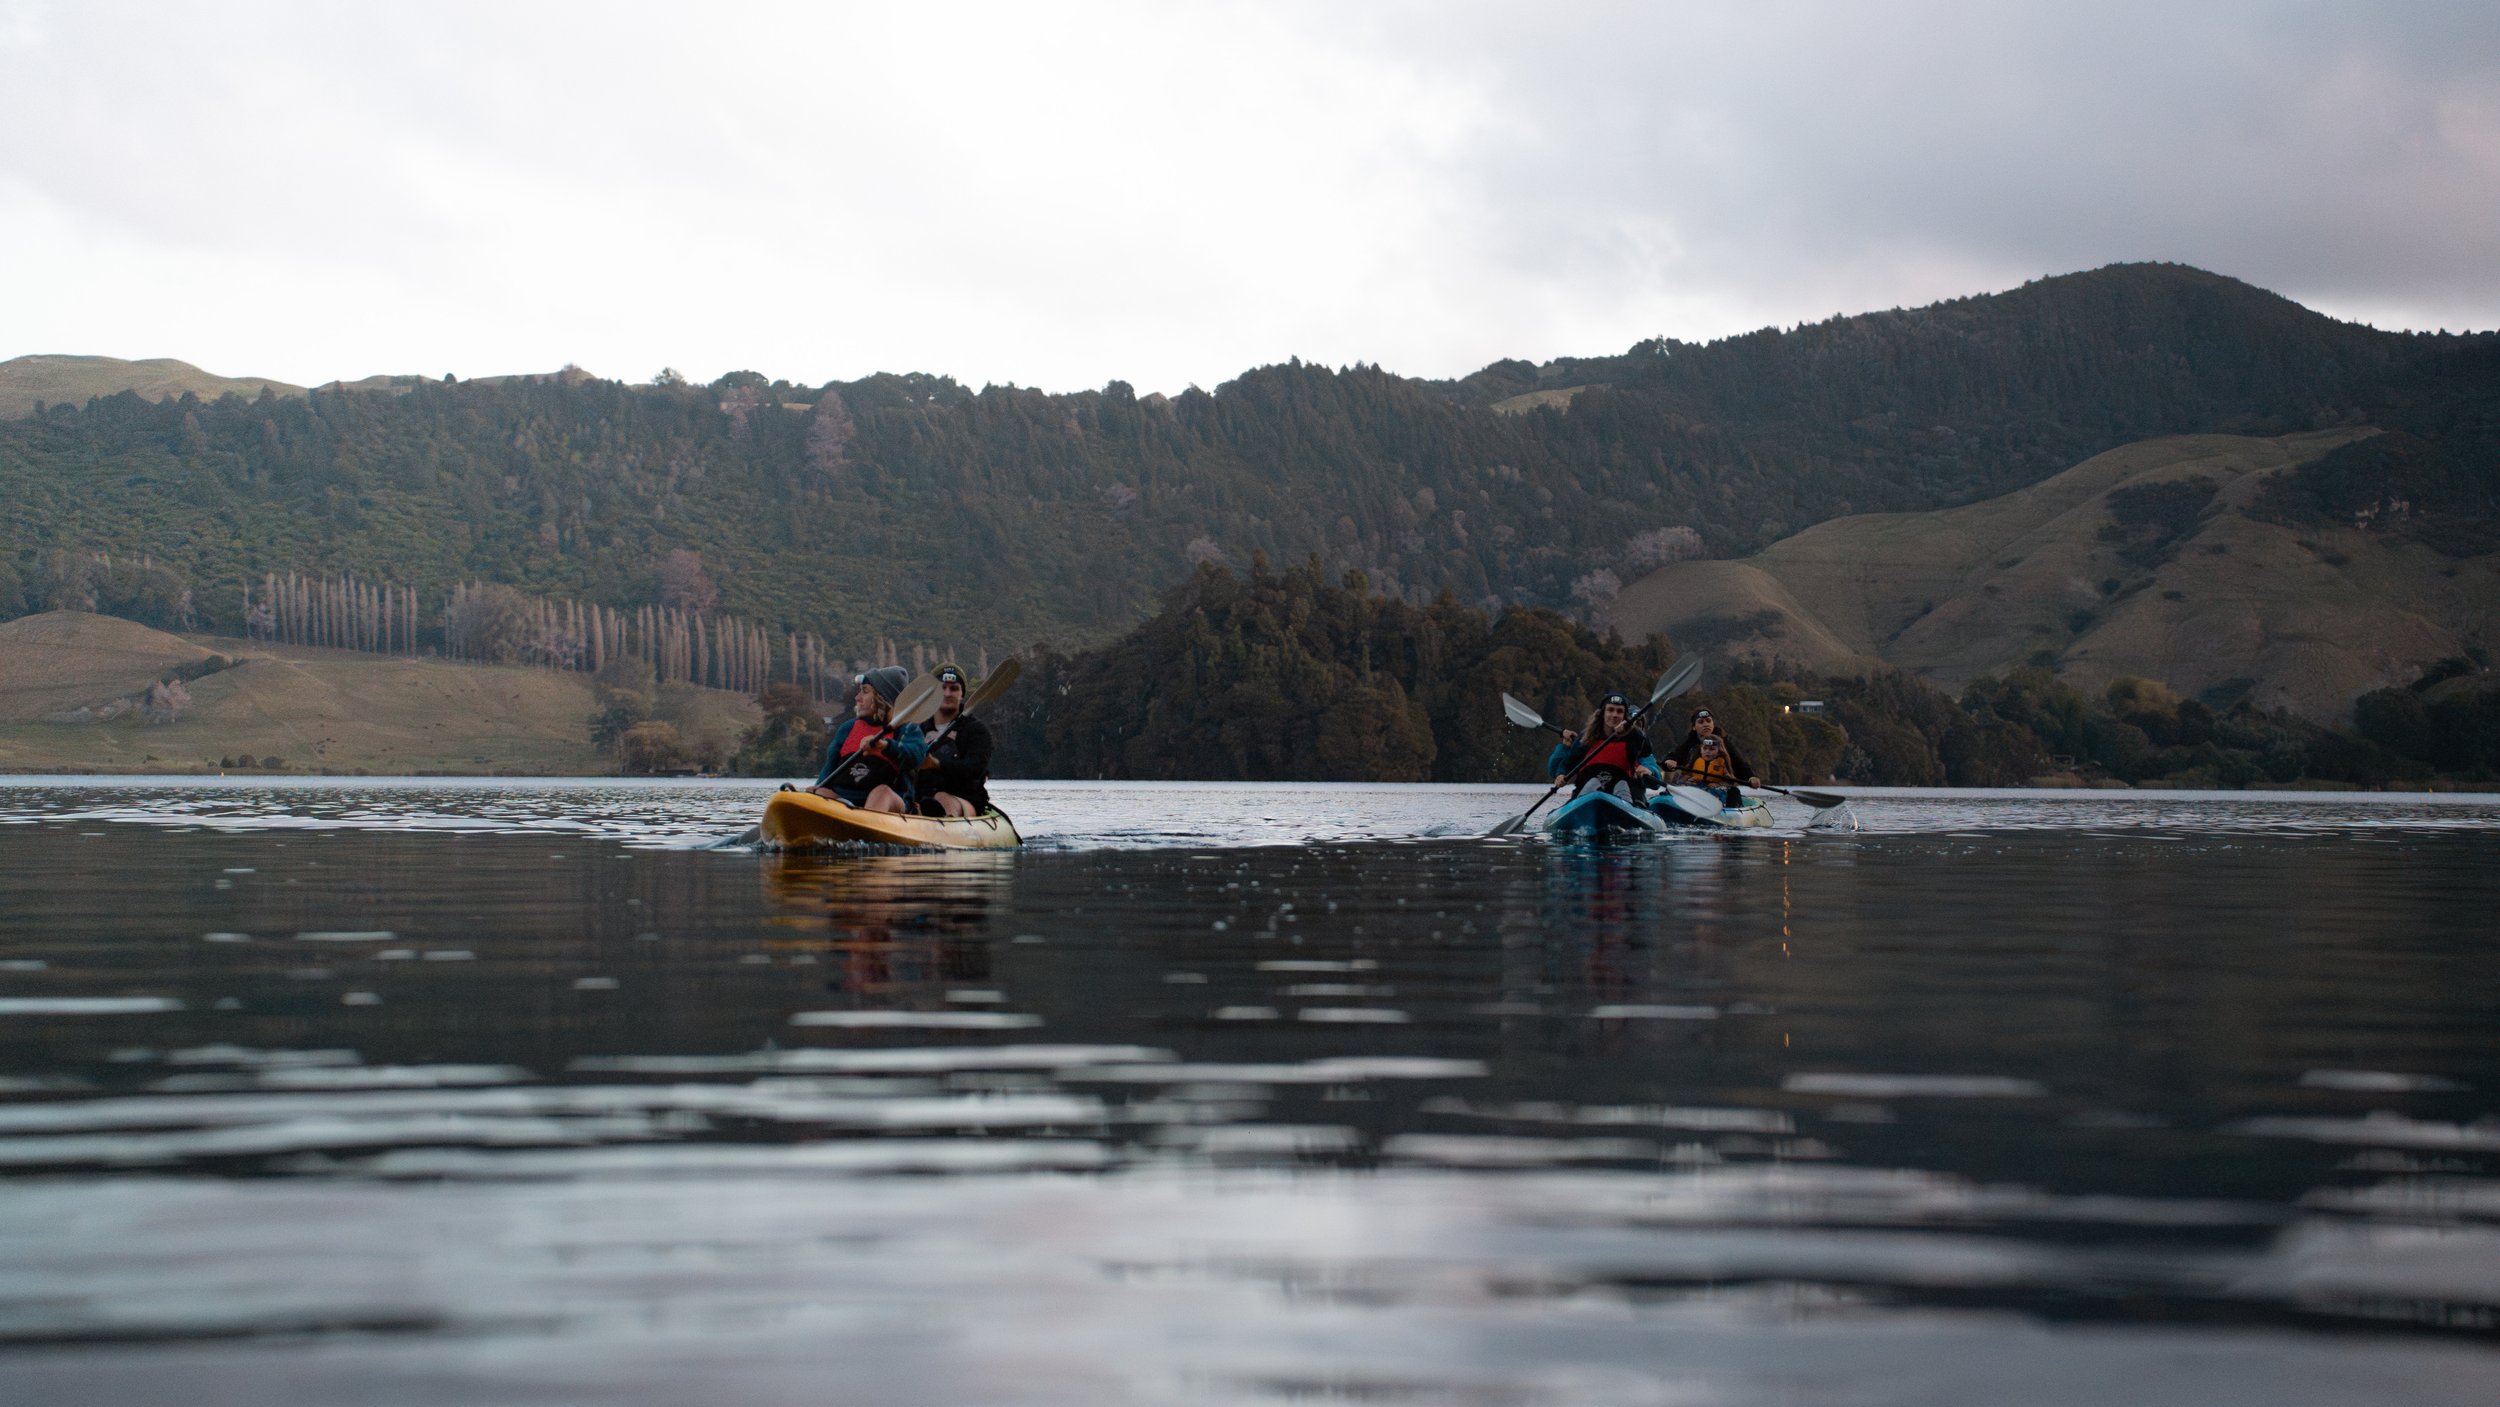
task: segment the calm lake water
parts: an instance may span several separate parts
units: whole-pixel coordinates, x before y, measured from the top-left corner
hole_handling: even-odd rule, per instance
[[[12,780],[0,780],[0,1403],[714,1403],[2477,1403],[2500,1400],[2500,798],[1868,792],[1848,826],[1679,836],[1603,848],[1476,838],[1533,788],[1000,786],[1033,845],[1017,854],[785,857],[711,845],[753,823],[767,788],[747,783]]]

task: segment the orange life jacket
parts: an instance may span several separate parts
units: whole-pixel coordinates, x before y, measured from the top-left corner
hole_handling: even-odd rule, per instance
[[[1706,782],[1716,782],[1722,784],[1733,784],[1736,779],[1725,751],[1715,752],[1697,752],[1686,770]]]

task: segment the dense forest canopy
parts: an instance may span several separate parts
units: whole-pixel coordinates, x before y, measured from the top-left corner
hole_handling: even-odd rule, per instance
[[[671,553],[695,553],[718,585],[718,607],[768,633],[815,631],[854,657],[879,637],[1002,652],[1037,640],[1102,641],[1133,624],[1197,564],[1312,558],[1410,603],[1566,606],[1596,573],[1640,570],[1664,540],[1735,554],[1839,513],[1940,507],[2009,491],[2126,440],[2182,430],[2284,430],[2385,412],[2412,415],[2427,451],[2400,471],[2443,486],[2419,502],[2488,503],[2491,460],[2437,456],[2460,416],[2424,408],[2417,367],[2477,386],[2490,340],[2389,334],[2335,321],[2238,282],[2178,266],[2136,264],[2040,281],[2009,293],[1696,344],[1650,341],[1618,357],[1493,367],[1459,382],[1420,382],[1370,367],[1264,366],[1210,392],[1139,396],[1123,384],[1067,395],[901,374],[807,389],[742,371],[712,384],[631,386],[575,374],[462,382],[403,379],[288,398],[147,401],[127,393],[0,423],[0,612],[42,607],[48,554],[64,549],[150,562],[199,627],[240,633],[247,586],[269,572],[354,573],[442,599],[454,583],[482,581],[621,610],[660,602]],[[1566,406],[1495,412],[1506,395],[1585,386]],[[2313,484],[2314,511],[2346,511],[2362,489]]]
[[[1554,737],[1507,724],[1499,698],[1514,693],[1558,725],[1584,727],[1593,702],[1609,688],[1641,695],[1678,653],[1663,637],[1633,648],[1547,611],[1513,607],[1494,617],[1446,598],[1420,606],[1372,595],[1358,573],[1332,584],[1314,563],[1275,573],[1259,562],[1245,577],[1206,567],[1169,595],[1162,610],[1117,642],[1069,656],[1042,652],[988,718],[997,734],[1002,776],[1165,780],[1535,781]],[[2484,785],[2500,774],[2500,687],[2477,659],[2438,661],[2415,685],[2364,695],[2354,730],[2330,729],[2244,704],[2219,710],[2140,678],[2119,678],[2098,696],[2085,695],[2036,667],[1977,681],[1957,699],[1903,673],[1828,678],[1785,669],[1711,667],[1698,690],[1666,706],[1651,732],[1658,748],[1672,747],[1695,705],[1707,704],[1744,755],[1773,782],[1916,786],[2024,786],[2044,777],[2198,789],[2426,782],[2438,776]],[[809,720],[787,718],[750,741],[749,769],[763,775],[801,772],[822,747],[821,730],[793,744]]]

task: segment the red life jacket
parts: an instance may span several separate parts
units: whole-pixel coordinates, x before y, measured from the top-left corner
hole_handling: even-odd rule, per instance
[[[883,726],[865,719],[855,719],[841,740],[837,755],[840,760],[827,779],[836,789],[864,793],[879,785],[890,785],[900,777],[900,770],[889,756],[860,751],[887,730]]]
[[[1628,777],[1633,772],[1635,760],[1631,757],[1627,739],[1617,738],[1600,744],[1583,759],[1580,770],[1584,772],[1609,769]]]

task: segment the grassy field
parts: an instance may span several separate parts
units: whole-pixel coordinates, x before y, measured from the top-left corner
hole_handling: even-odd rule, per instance
[[[51,613],[0,624],[0,771],[216,772],[223,757],[281,758],[288,773],[599,775],[614,771],[614,762],[591,747],[587,732],[595,707],[588,676],[205,637],[178,637],[112,618],[74,613]],[[758,716],[751,700],[721,690],[673,690],[668,706],[686,733],[731,741]],[[191,701],[172,722],[150,723],[133,707],[97,721],[58,721],[82,708],[94,716],[170,674],[212,666],[216,655],[235,662],[184,682]]]
[[[131,390],[152,401],[190,392],[209,400],[231,391],[253,399],[265,387],[282,396],[303,396],[303,387],[265,378],[219,376],[178,360],[162,358],[133,361],[103,356],[31,355],[0,361],[0,418],[28,414],[36,403],[81,405],[90,398]]]
[[[1531,391],[1493,402],[1489,408],[1495,412],[1509,414],[1522,414],[1541,406],[1548,406],[1558,409],[1566,408],[1580,392],[1586,390],[1586,385]]]
[[[2122,446],[2016,494],[1941,512],[1851,516],[1816,525],[1742,561],[1674,563],[1624,589],[1616,622],[1627,637],[1657,629],[1728,654],[1785,659],[1825,672],[1857,672],[1880,660],[1951,688],[2028,663],[2048,663],[2078,688],[2097,689],[2117,675],[2141,675],[2223,703],[2241,697],[2326,722],[2342,717],[2360,692],[2410,680],[2423,662],[2500,642],[2500,555],[2453,560],[2412,542],[2349,528],[2292,529],[2244,514],[2267,477],[2372,431],[2351,429],[2269,439],[2211,435],[2171,437]],[[2194,478],[2216,488],[2190,529],[2149,562],[2107,537],[2113,491]]]

